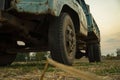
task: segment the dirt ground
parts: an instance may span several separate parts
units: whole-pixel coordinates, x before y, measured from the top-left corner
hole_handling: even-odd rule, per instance
[[[11,65],[6,67],[0,67],[0,80],[40,80],[41,76],[42,73],[45,65],[45,64],[44,60],[43,62],[15,62]],[[101,77],[105,80],[120,80],[120,60],[104,60],[100,63],[90,63],[84,58],[83,58],[79,60],[76,60],[73,66],[75,68],[79,70],[91,72],[89,73],[93,73]],[[42,80],[83,80],[79,78],[77,78],[73,75],[69,75],[71,74],[65,72],[60,69],[54,67],[50,65],[49,66],[46,73],[45,74],[44,79]]]

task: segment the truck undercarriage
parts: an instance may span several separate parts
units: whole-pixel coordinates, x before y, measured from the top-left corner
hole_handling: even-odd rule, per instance
[[[24,17],[23,20],[20,14],[19,18],[17,15],[17,17],[6,12],[2,11],[0,11],[0,22],[1,22],[0,26],[1,24],[0,28],[0,32],[1,44],[2,42],[4,46],[5,43],[6,46],[6,44],[8,45],[6,49],[8,49],[12,48],[15,49],[13,48],[21,49],[23,48],[29,51],[29,47],[30,48],[33,50],[34,48],[32,49],[32,47],[37,47],[35,49],[39,48],[38,49],[39,51],[41,47],[42,48],[41,46],[40,48],[40,45],[45,47],[43,48],[47,48],[48,46],[48,40],[47,42],[48,36],[47,38],[48,33],[47,30],[49,26],[49,23],[45,17],[47,16],[48,19],[48,15],[43,15],[41,18],[40,16],[36,16],[36,19],[39,17],[39,20],[26,20],[27,19],[24,19],[28,17]],[[26,44],[22,46],[17,44],[17,41],[22,41]],[[1,50],[3,47],[5,50],[5,47],[3,46],[1,46]],[[41,29],[42,26],[42,31]],[[15,50],[18,51],[20,50]]]

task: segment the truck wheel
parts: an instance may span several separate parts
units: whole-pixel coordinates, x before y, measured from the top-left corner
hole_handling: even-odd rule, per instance
[[[87,50],[86,51],[88,56],[89,62],[95,62],[94,53],[94,45],[92,44],[87,44]]]
[[[101,55],[100,44],[96,43],[95,45],[94,43],[94,53],[95,61],[97,62],[101,62]]]
[[[76,50],[76,38],[74,26],[71,18],[67,13],[63,13],[58,17],[56,17],[54,21],[52,23],[49,29],[49,44],[51,52],[51,55],[53,59],[61,63],[68,65],[72,65],[74,61]]]
[[[0,54],[0,66],[5,66],[9,65],[15,60],[16,56],[16,54],[10,54],[4,53],[6,54]]]

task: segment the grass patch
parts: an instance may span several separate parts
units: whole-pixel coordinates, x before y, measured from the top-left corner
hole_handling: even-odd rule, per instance
[[[110,75],[116,74],[120,74],[120,66],[114,66],[106,68],[96,71],[96,74],[101,75],[105,75],[112,74]]]
[[[28,74],[32,76],[37,75],[41,75],[41,71],[42,72],[44,68],[46,63],[44,62],[46,61],[42,61],[42,62],[37,61],[35,62],[15,62],[11,65],[6,67],[0,67],[0,78],[3,77],[1,78],[7,77],[5,78],[20,76],[28,75]],[[82,62],[79,60],[72,66],[75,68],[79,70],[86,71],[97,74],[98,75],[103,76],[116,75],[120,75],[120,60],[106,60],[100,63],[90,63],[86,61],[87,62]],[[47,70],[47,72],[53,73],[56,72],[65,72],[61,70],[50,65],[49,66]],[[78,80],[82,80],[80,79],[75,79]]]

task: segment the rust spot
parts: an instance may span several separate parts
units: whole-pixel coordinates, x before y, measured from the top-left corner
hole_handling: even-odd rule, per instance
[[[48,5],[48,0],[47,0],[45,4]]]
[[[15,3],[19,3],[21,1],[19,0],[14,0]]]
[[[47,1],[43,4],[47,5],[48,5],[48,0]],[[39,3],[39,5],[42,5],[43,3]]]
[[[46,11],[52,15],[55,15],[55,9],[54,11],[49,8],[48,7],[48,11]]]

